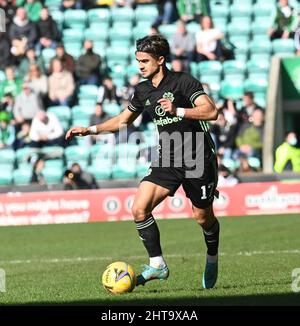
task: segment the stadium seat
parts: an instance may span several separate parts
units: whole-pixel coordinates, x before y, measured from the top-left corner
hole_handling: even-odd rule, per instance
[[[55,114],[58,118],[60,121],[62,125],[65,130],[68,128],[71,116],[71,109],[67,106],[50,106],[49,108],[48,106],[47,112],[51,112]]]
[[[222,31],[224,35],[225,33],[226,35],[227,27],[227,23],[228,25],[227,18],[225,17],[213,17],[213,21],[214,27],[215,27]]]
[[[157,17],[158,15],[158,11],[156,6],[142,5],[137,7],[135,11],[135,18],[136,22],[139,22],[144,21],[153,23]]]
[[[89,99],[93,99],[97,98],[99,90],[99,87],[95,85],[81,85],[79,88],[79,92],[78,97],[81,98]]]
[[[124,78],[126,75],[126,67],[122,65],[116,65],[111,67],[110,68],[110,75],[113,79],[118,78]]]
[[[58,11],[61,5],[62,0],[45,0],[45,6],[47,6],[49,10],[50,12],[51,10],[51,12],[55,10],[56,11]]]
[[[262,60],[256,61],[258,60],[252,60],[252,59],[248,61],[246,65],[248,72],[248,74],[253,73],[268,73],[270,65],[270,61],[268,60]]]
[[[267,54],[271,53],[272,49],[272,45],[271,41],[259,40],[261,39],[254,38],[250,43],[249,50],[250,48],[250,53],[258,53]]]
[[[54,58],[56,54],[56,53],[55,49],[49,48],[44,48],[41,52],[41,54],[45,64],[45,67],[48,68],[50,63],[53,57]]]
[[[190,22],[190,23],[186,25],[187,30],[189,33],[194,34],[194,36],[196,35],[199,30],[200,32],[200,27],[199,23],[194,22]]]
[[[121,106],[116,103],[103,102],[103,111],[108,114],[108,115],[112,117],[118,115],[121,111],[122,110]]]
[[[79,29],[75,29],[67,28],[69,29],[64,29],[62,35],[63,33],[63,42],[65,43],[69,42],[67,43],[78,42],[76,43],[82,42],[84,38],[84,34],[83,30]]]
[[[116,154],[115,147],[110,144],[106,143],[108,144],[99,144],[93,145],[90,151],[92,162],[100,160],[106,160],[109,162],[111,162],[115,161],[116,157]]]
[[[111,178],[112,172],[112,166],[107,164],[106,166],[105,163],[107,161],[103,162],[98,161],[93,165],[89,166],[87,169],[87,171],[93,175],[96,180],[107,180]]]
[[[12,149],[6,148],[2,148],[4,149],[0,149],[0,162],[1,164],[5,163],[6,164],[13,164],[15,160],[16,155],[14,150]]]
[[[213,18],[213,20],[216,18],[227,18],[229,14],[229,4],[221,3],[211,3],[210,8],[211,6],[211,14]]]
[[[250,17],[252,14],[252,5],[247,3],[243,1],[239,1],[234,3],[230,6],[230,16],[233,17]]]
[[[147,34],[147,33],[149,29],[140,28],[137,26],[133,28],[133,38],[135,41],[148,35]]]
[[[0,166],[0,185],[10,185],[12,182],[13,177],[12,173],[13,169],[13,165],[5,164],[1,163]]]
[[[42,174],[44,177],[47,184],[56,184],[61,182],[62,180],[65,169],[63,167],[57,166],[45,166],[43,170],[42,169]]]
[[[77,145],[71,145],[73,146],[66,147],[65,150],[65,156],[67,161],[74,160],[72,161],[80,160],[84,160],[89,158],[89,149],[81,147]]]
[[[276,8],[275,3],[271,1],[264,1],[262,2],[257,2],[253,7],[253,11],[254,17],[263,17],[268,19],[268,17],[272,17],[272,15]]]
[[[225,79],[230,78],[235,78],[233,79],[239,78],[237,79],[242,80],[244,79],[245,69],[245,64],[242,62],[235,60],[228,60],[223,62],[223,69],[224,77]]]
[[[32,166],[30,165],[29,164],[26,168],[25,164],[22,168],[17,169],[13,171],[13,181],[15,185],[28,185],[31,183],[32,175]]]
[[[64,12],[64,26],[67,28],[84,29],[86,24],[87,19],[87,15],[85,10],[77,9],[69,9]]]
[[[101,42],[106,42],[108,38],[109,31],[105,29],[101,29],[96,26],[91,27],[86,29],[85,28],[84,35],[85,40],[90,40],[94,42],[103,41]]]
[[[240,81],[238,80],[233,80],[235,79],[231,80],[223,80],[221,83],[220,95],[224,98],[235,100],[236,100],[242,97],[244,93],[244,88]]]
[[[51,11],[51,16],[56,23],[59,29],[62,30],[64,21],[64,15],[61,11],[57,10],[53,10],[55,11]]]
[[[160,25],[159,28],[159,32],[163,35],[168,39],[171,39],[172,35],[176,32],[177,28],[177,25],[175,24],[170,24],[166,25]]]
[[[222,164],[226,167],[231,171],[232,171],[232,172],[236,170],[237,167],[235,161],[232,159],[222,159]]]
[[[111,13],[110,9],[106,8],[96,8],[94,9],[89,9],[87,13],[88,21],[90,25],[94,23],[100,23],[105,22],[109,24],[111,17]]]
[[[262,168],[261,167],[261,163],[259,159],[255,157],[249,157],[248,160],[249,165],[253,168],[258,169]]]
[[[82,47],[82,43],[81,41],[77,42],[73,41],[72,42],[68,41],[64,43],[64,46],[67,53],[71,55],[76,59],[80,58],[79,57],[82,53],[83,48]]]
[[[228,33],[229,37],[236,36],[245,36],[250,34],[251,29],[251,25],[246,24],[242,24],[230,23],[227,26],[227,35]]]
[[[276,39],[272,41],[272,43],[273,53],[278,55],[279,54],[291,54],[295,53],[296,49],[295,48],[294,40],[290,39]]]
[[[40,153],[44,155],[48,158],[62,158],[64,154],[64,148],[60,146],[45,146],[41,148]]]
[[[135,144],[125,143],[120,143],[122,144],[118,144],[116,147],[117,160],[125,161],[128,160],[136,160],[139,150],[139,146]]]
[[[218,76],[221,74],[223,67],[222,69],[222,65],[220,61],[215,61],[211,60],[213,61],[204,61],[199,63],[198,66],[198,74],[199,72],[200,76],[205,75],[212,75],[216,76],[217,74]]]
[[[131,179],[136,177],[136,166],[132,164],[131,165],[125,164],[120,163],[113,166],[112,171],[112,175],[113,179]]]
[[[71,108],[73,109],[71,111],[72,121],[74,121],[80,117],[80,119],[87,120],[89,120],[93,113],[94,115],[95,111],[95,107],[93,106],[83,106],[77,105]]]
[[[138,178],[142,178],[149,172],[149,168],[151,164],[150,162],[146,162],[148,163],[141,164],[141,163],[136,166],[136,170],[137,176]]]
[[[45,168],[58,168],[63,169],[64,167],[64,161],[61,159],[49,159],[45,160]]]
[[[19,164],[23,162],[23,163],[28,161],[33,155],[37,155],[38,151],[38,149],[37,148],[25,147],[16,150],[16,159],[18,163]]]
[[[83,107],[94,107],[96,104],[97,100],[96,96],[95,98],[79,98],[78,105],[82,106]]]
[[[270,19],[259,19],[261,20],[256,20],[252,22],[251,27],[251,31],[253,36],[258,35],[267,35],[268,30],[271,26],[272,23],[271,23]]]
[[[134,11],[132,8],[128,7],[125,7],[121,8],[113,8],[111,11],[111,17],[113,22],[133,22],[134,20],[134,15],[135,17]]]
[[[130,65],[126,67],[126,74],[128,79],[134,75],[139,74],[139,72],[140,72],[137,64],[133,64],[135,65]]]
[[[258,92],[265,93],[267,89],[268,84],[268,80],[266,79],[247,79],[244,84],[245,91],[249,91],[254,93]]]
[[[265,61],[270,60],[270,53],[251,53],[250,56],[250,60],[257,61]]]

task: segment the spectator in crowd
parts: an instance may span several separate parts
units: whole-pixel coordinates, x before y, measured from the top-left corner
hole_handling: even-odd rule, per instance
[[[47,112],[40,110],[36,114],[32,122],[30,132],[30,137],[31,141],[30,146],[33,147],[40,147],[57,145],[58,146],[64,146],[64,138],[63,136],[64,132],[59,120],[56,115],[51,112]]]
[[[232,153],[235,147],[235,139],[237,131],[237,124],[229,124],[225,118],[225,117],[222,111],[220,112],[219,110],[219,113],[217,121],[211,125],[211,130],[210,130],[213,136],[214,141],[215,141],[218,152],[218,154],[222,156],[225,160],[231,158]]]
[[[185,22],[189,22],[195,20],[195,21],[199,21],[200,17],[209,15],[208,7],[205,0],[178,0],[178,10],[181,21],[182,20]]]
[[[196,47],[197,57],[198,61],[213,60],[219,60],[222,56],[221,44],[221,40],[224,36],[222,32],[217,28],[213,28],[213,23],[211,17],[207,16],[203,16],[201,19],[201,30],[198,31],[196,37]]]
[[[30,123],[38,111],[43,110],[43,105],[40,96],[33,91],[28,83],[24,81],[22,91],[16,98],[13,112],[15,121],[14,122],[17,126],[16,132],[20,131],[21,124],[26,121]]]
[[[293,132],[288,132],[286,135],[285,140],[281,145],[277,147],[275,154],[275,158],[274,171],[278,173],[280,173],[285,170],[290,170],[294,172],[300,172],[300,148],[298,147],[297,146],[298,142],[296,133],[292,131]]]
[[[103,108],[101,104],[99,103],[97,103],[95,108],[95,112],[90,118],[90,125],[95,125],[104,122],[109,119],[109,117],[103,110]],[[114,139],[114,135],[112,134],[103,134],[101,135],[91,135],[91,140],[93,145],[94,144],[98,141],[104,142],[113,143]]]
[[[182,61],[178,59],[173,59],[171,63],[171,71],[177,72],[181,72],[186,71],[186,70]]]
[[[87,172],[82,170],[81,166],[77,163],[73,163],[71,167],[71,169],[66,170],[63,180],[64,188],[66,190],[88,189],[97,189],[98,187],[97,183],[93,175]]]
[[[113,81],[111,77],[108,76],[104,78],[102,84],[99,88],[97,103],[99,103],[103,104],[104,102],[108,102],[119,103],[119,97],[117,94],[117,89],[115,85],[114,86]]]
[[[268,30],[268,34],[271,40],[279,38],[285,39],[294,37],[294,33],[297,27],[298,21],[297,11],[290,5],[288,0],[278,0],[278,2],[273,21],[272,27]]]
[[[172,36],[171,45],[171,58],[172,60],[176,59],[182,61],[184,66],[184,70],[187,71],[189,70],[189,65],[190,63],[193,59],[195,46],[195,42],[193,34],[192,34],[187,31],[185,22],[184,22],[180,20],[177,25],[177,32]]]
[[[238,119],[238,113],[236,108],[236,104],[233,100],[229,99],[225,99],[225,100],[218,108],[223,114],[228,125],[235,125],[239,122]],[[247,121],[248,123],[248,120]]]
[[[28,74],[25,76],[25,80],[29,83],[29,85],[34,92],[40,96],[42,100],[45,100],[48,92],[48,79],[46,75],[42,74],[39,66],[35,64],[32,64],[29,68]]]
[[[30,21],[35,22],[39,21],[40,17],[40,12],[42,8],[42,4],[40,1],[36,0],[17,0],[16,3],[18,7],[24,7],[26,11],[28,18]]]
[[[10,117],[9,113],[5,111],[1,111],[0,114],[0,149],[5,148],[11,148],[14,142],[15,138],[15,131],[13,125],[10,124]]]
[[[30,136],[30,123],[29,123],[25,121],[20,126],[20,130],[21,131],[17,132],[14,144],[14,148],[15,150],[29,146],[31,141]]]
[[[52,73],[49,77],[48,81],[49,81],[48,85],[49,93],[50,105],[69,105],[72,99],[73,94],[75,87],[75,83],[72,74],[68,71],[64,69],[61,61],[55,58],[51,63]]]
[[[249,164],[249,159],[247,154],[240,154],[239,158],[238,159],[238,168],[236,172],[239,173],[248,173],[257,172],[257,169],[253,167]]]
[[[75,61],[73,57],[70,54],[66,53],[63,43],[58,43],[56,49],[56,57],[55,55],[54,59],[58,59],[62,62],[64,70],[71,72],[73,75],[75,71]],[[50,66],[49,72],[51,75],[52,71],[51,64]]]
[[[76,77],[77,75],[79,81],[79,85],[83,85],[88,84],[98,85],[99,81],[99,70],[101,66],[101,57],[97,54],[93,52],[93,42],[88,40],[87,39],[84,43],[84,48],[86,52],[78,58],[76,65]]]
[[[115,5],[117,7],[123,8],[124,7],[134,7],[135,3],[135,0],[115,0],[114,6]]]
[[[61,40],[61,37],[60,32],[56,23],[50,15],[47,7],[43,7],[41,10],[40,15],[40,19],[37,24],[38,44],[39,51],[40,50],[44,48],[55,48],[57,43]]]
[[[40,69],[43,74],[45,71],[45,66],[44,61],[41,55],[38,56],[34,47],[33,47],[26,49],[26,55],[21,61],[18,68],[18,72],[20,77],[23,78],[25,77],[29,70],[29,67],[34,64],[39,66]]]
[[[20,93],[22,89],[22,80],[19,78],[15,77],[15,71],[14,67],[10,66],[7,66],[5,70],[6,78],[0,85],[0,100],[5,94],[10,93],[14,96],[14,97]]]
[[[158,16],[155,21],[155,25],[159,26],[161,24],[170,24],[175,19],[175,15],[177,11],[176,4],[176,0],[157,0]]]
[[[41,156],[37,158],[33,166],[32,176],[31,181],[33,183],[37,183],[41,185],[45,185],[46,183],[45,177],[43,175],[43,170],[45,166],[45,160],[43,156]]]
[[[218,187],[230,187],[234,186],[239,183],[239,179],[226,167],[221,163],[218,167]]]
[[[12,46],[11,52],[15,57],[22,56],[26,53],[25,52],[28,47],[33,47],[37,39],[37,35],[36,28],[34,23],[29,21],[27,17],[26,11],[23,7],[19,7],[17,10],[15,15],[13,19],[13,23],[10,26],[9,31],[8,31]]]
[[[131,76],[124,88],[122,89],[121,93],[118,94],[121,95],[124,105],[124,106],[128,104],[128,102],[131,98],[134,93],[135,89],[135,87],[139,84],[141,80],[141,76],[138,74],[133,74],[135,75]]]
[[[0,104],[0,111],[5,111],[9,113],[12,119],[13,117],[14,100],[14,96],[10,93],[6,93],[2,98]]]
[[[7,34],[5,33],[1,33],[0,31],[0,70],[4,70],[5,68],[13,63],[13,59],[11,54],[10,51],[10,43],[7,37]]]
[[[239,117],[242,123],[243,122],[248,121],[249,117],[251,117],[255,109],[259,107],[258,106],[254,101],[254,96],[253,92],[245,92],[243,96],[243,105],[240,111],[239,112]]]
[[[252,157],[256,157],[261,159],[262,155],[263,138],[264,122],[264,113],[262,109],[258,108],[254,110],[252,117],[249,118],[249,122],[243,124],[238,132],[236,139],[236,145],[238,149],[237,152],[237,156],[243,155],[247,157],[247,158]]]
[[[6,31],[8,31],[11,23],[12,23],[13,19],[14,15],[15,17],[16,8],[15,1],[13,0],[0,0],[0,9],[3,9],[5,13],[6,25]]]

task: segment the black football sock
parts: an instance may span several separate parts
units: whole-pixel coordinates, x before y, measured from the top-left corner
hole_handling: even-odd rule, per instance
[[[215,221],[212,226],[208,229],[204,229],[203,227],[203,232],[207,249],[207,254],[211,256],[213,256],[217,255],[218,251],[219,241],[219,232],[220,228],[219,223],[217,219],[215,219]]]
[[[138,222],[134,222],[136,223],[136,227],[140,237],[148,253],[149,257],[154,257],[161,256],[162,252],[160,244],[160,233],[154,217],[151,215],[148,219]]]

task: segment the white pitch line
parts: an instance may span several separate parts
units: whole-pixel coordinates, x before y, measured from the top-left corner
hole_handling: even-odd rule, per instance
[[[111,261],[121,259],[118,257],[114,257],[102,256],[100,257],[77,257],[63,258],[41,259],[28,259],[10,260],[6,260],[0,261],[0,265],[13,264],[21,264],[42,263],[48,264],[55,263],[74,263],[79,262],[102,261]],[[300,249],[294,249],[292,250],[285,250],[253,251],[245,251],[234,253],[225,253],[223,252],[219,253],[219,256],[243,256],[266,255],[273,255],[284,254],[282,255],[291,254],[300,254]],[[176,254],[164,255],[165,258],[187,258],[191,257],[204,256],[205,254],[196,253],[194,254],[185,255],[181,254]],[[146,254],[142,256],[129,256],[124,258],[124,260],[142,259],[146,258]]]

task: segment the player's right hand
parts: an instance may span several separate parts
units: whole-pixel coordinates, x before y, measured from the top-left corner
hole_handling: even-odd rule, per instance
[[[75,136],[83,136],[90,135],[90,132],[88,128],[84,127],[71,127],[67,132],[65,138],[66,140],[70,140]]]

